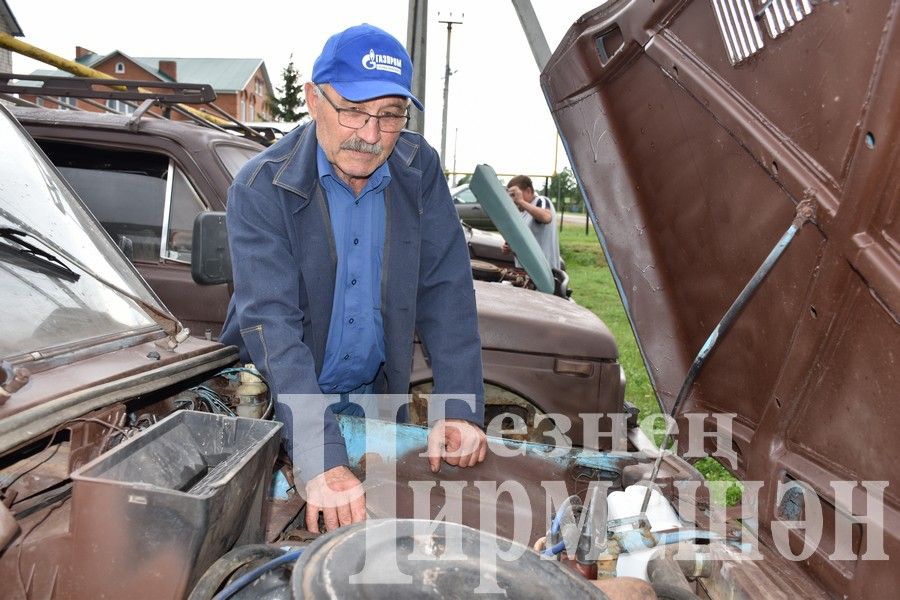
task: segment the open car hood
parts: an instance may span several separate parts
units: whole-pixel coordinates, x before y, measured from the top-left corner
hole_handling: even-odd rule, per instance
[[[897,0],[819,3],[710,0],[620,1],[590,11],[572,26],[542,73],[541,83],[608,258],[660,401],[670,410],[696,355],[726,311],[788,228],[802,199],[811,199],[815,211],[710,354],[680,412],[735,413],[734,440],[740,478],[765,482],[761,517],[772,519],[776,484],[794,479],[805,481],[835,508],[830,480],[887,480],[886,523],[896,518],[897,498],[890,490],[900,478],[897,395],[900,388],[900,235],[897,198],[900,187],[900,68]],[[877,563],[836,566],[833,562],[816,567],[839,589],[850,589],[864,597]],[[861,506],[836,506],[837,514],[865,514]],[[884,544],[898,552],[898,531],[890,531]],[[798,7],[796,14],[781,14],[789,5]],[[761,11],[759,20],[741,12]]]

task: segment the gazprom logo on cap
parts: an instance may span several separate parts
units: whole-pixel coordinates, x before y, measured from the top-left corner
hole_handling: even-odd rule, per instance
[[[368,70],[378,70],[390,72],[399,75],[401,74],[402,62],[400,59],[392,56],[380,54],[376,54],[372,48],[368,53],[364,55],[361,62],[363,67]]]

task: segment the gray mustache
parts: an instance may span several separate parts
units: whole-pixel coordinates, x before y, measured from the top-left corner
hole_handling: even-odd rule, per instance
[[[356,137],[342,143],[340,146],[341,149],[369,153],[375,155],[379,155],[383,152],[383,148],[380,143],[370,144]]]

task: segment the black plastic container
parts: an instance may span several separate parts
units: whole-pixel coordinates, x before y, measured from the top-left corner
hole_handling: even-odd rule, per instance
[[[183,598],[208,566],[235,544],[263,542],[265,529],[265,502],[280,437],[281,423],[180,410],[137,436],[74,472],[71,523],[74,547],[85,550],[73,558],[64,588],[75,598]]]

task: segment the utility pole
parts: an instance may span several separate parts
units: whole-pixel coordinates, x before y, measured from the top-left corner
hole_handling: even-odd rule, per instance
[[[456,186],[457,174],[457,164],[456,160],[457,156],[458,129],[459,128],[455,128],[454,142],[453,157],[453,172],[452,185]]]
[[[543,31],[530,0],[511,0],[523,29],[537,65],[539,71],[543,71],[551,55],[550,49]]]
[[[409,0],[408,7],[407,50],[413,63],[412,92],[424,105],[426,101],[425,95],[426,87],[427,26],[428,6],[428,0]],[[411,110],[408,128],[424,135],[424,126],[425,116],[423,112],[416,110]]]
[[[455,24],[462,24],[463,12],[458,18],[454,18],[452,11],[446,18],[441,19],[439,13],[439,23],[445,23],[447,26],[447,42],[443,98],[443,111],[440,158],[442,166],[445,172],[447,171],[446,158],[445,160],[446,150],[447,124],[449,89],[449,79],[451,74],[450,63],[450,53],[452,26]]]

